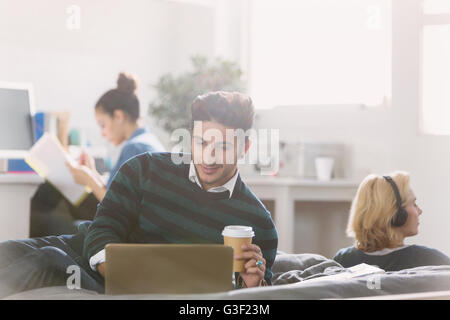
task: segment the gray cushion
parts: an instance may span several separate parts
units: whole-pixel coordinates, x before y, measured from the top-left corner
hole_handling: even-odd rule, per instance
[[[274,285],[299,282],[304,280],[336,273],[343,272],[344,270],[340,264],[321,255],[315,254],[281,254],[276,256],[275,262],[272,268],[274,274],[273,281]]]

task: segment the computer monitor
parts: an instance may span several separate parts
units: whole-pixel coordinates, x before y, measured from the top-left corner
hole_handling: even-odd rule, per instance
[[[33,88],[32,84],[26,83],[10,83],[0,82],[0,158],[5,158],[9,159],[18,158],[24,158],[34,142],[34,127],[33,123],[34,109],[34,103]]]

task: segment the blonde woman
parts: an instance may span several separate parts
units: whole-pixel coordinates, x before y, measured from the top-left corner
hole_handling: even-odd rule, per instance
[[[417,245],[404,245],[404,239],[418,234],[419,221],[422,211],[416,203],[416,197],[410,186],[410,178],[407,172],[395,172],[387,176],[383,176],[372,174],[366,177],[360,185],[352,204],[347,230],[347,234],[355,239],[354,246],[339,250],[333,259],[345,267],[350,267],[362,263],[375,265],[387,271],[394,271],[421,266],[432,265],[450,265],[450,258],[439,250]]]

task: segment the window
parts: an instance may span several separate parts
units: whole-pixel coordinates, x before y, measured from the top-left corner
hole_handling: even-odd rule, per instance
[[[450,1],[446,0],[425,0],[423,3],[424,13],[427,14],[437,14],[450,13]]]
[[[450,135],[450,0],[425,0],[423,4],[424,8],[423,31],[422,46],[423,44],[422,65],[422,131],[427,134],[444,135]]]
[[[249,91],[257,107],[269,107],[281,105],[339,105],[344,104],[383,105],[390,99],[391,91],[391,0],[254,0],[250,2],[249,37]]]

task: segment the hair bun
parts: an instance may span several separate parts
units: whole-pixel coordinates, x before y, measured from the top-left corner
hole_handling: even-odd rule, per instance
[[[127,94],[133,94],[137,88],[137,81],[133,75],[125,73],[121,72],[123,73],[120,73],[117,81],[117,89],[121,92],[123,92]]]

